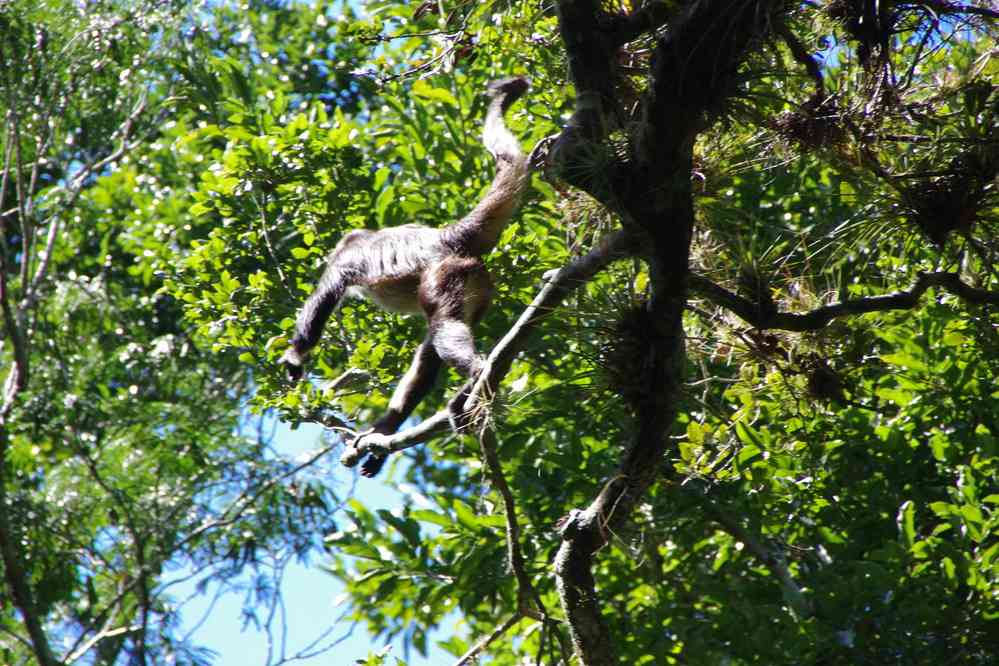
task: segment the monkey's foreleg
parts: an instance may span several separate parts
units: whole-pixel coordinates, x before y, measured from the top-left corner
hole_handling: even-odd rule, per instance
[[[284,366],[288,377],[292,382],[297,381],[303,376],[303,364],[308,354],[317,344],[321,336],[323,328],[350,285],[347,273],[331,260],[324,272],[316,288],[305,303],[296,321],[296,331],[291,341],[291,345],[279,360]]]

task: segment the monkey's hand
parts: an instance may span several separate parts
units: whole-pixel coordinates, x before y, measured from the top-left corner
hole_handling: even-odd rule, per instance
[[[363,457],[369,456],[362,467],[362,475],[370,477],[375,475],[380,469],[387,455],[390,451],[388,444],[391,435],[381,433],[370,430],[360,434],[348,444],[341,455],[340,462],[346,467],[355,467]]]
[[[284,366],[287,378],[293,383],[297,383],[303,376],[303,371],[302,358],[293,347],[286,350],[279,362]]]

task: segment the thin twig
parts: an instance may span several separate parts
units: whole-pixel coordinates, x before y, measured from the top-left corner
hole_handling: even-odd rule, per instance
[[[83,644],[69,656],[65,658],[64,663],[68,666],[83,656],[96,645],[99,641],[126,633],[137,631],[142,628],[137,625],[128,625],[102,631],[96,634],[90,639]]]
[[[799,619],[806,619],[814,615],[814,608],[792,575],[783,554],[779,549],[767,547],[758,537],[742,526],[738,520],[712,502],[702,498],[702,502],[711,518],[740,543],[766,567],[779,582]]]
[[[287,293],[294,299],[298,298],[293,292],[282,269],[270,237],[265,208],[266,198],[261,202],[258,198],[256,192],[251,190],[251,194],[254,204],[258,207],[262,234],[266,248],[274,265],[282,285]]]
[[[469,663],[479,654],[493,642],[499,638],[512,628],[515,624],[524,617],[520,612],[514,614],[492,632],[488,635],[482,638],[476,643],[461,657],[457,660],[453,666],[463,666]]]
[[[487,421],[482,427],[479,437],[480,445],[487,473],[493,486],[498,490],[503,500],[506,525],[507,555],[509,565],[514,573],[517,583],[518,610],[520,614],[538,620],[544,620],[547,614],[536,590],[526,570],[525,561],[520,544],[520,529],[514,497],[502,469],[497,450],[497,439],[494,431]]]
[[[68,198],[62,202],[61,207],[64,211],[72,208],[81,194],[87,178],[120,158],[134,146],[129,143],[136,122],[146,108],[147,96],[145,92],[119,129],[121,140],[119,146],[110,154],[85,166],[73,179],[67,190],[69,194]],[[19,309],[22,313],[29,310],[37,299],[38,289],[47,272],[61,225],[62,216],[53,212],[49,217],[50,221],[46,242],[34,274],[25,290]]]
[[[947,2],[943,0],[922,0],[918,3],[933,9],[936,13],[957,14],[969,14],[986,18],[999,19],[999,10],[963,4],[958,4]]]
[[[808,52],[808,51],[784,22],[778,21],[775,25],[775,32],[784,40],[796,61],[805,67],[809,75],[815,83],[816,87],[816,94],[823,97],[825,93],[825,84],[820,67],[814,56]]]

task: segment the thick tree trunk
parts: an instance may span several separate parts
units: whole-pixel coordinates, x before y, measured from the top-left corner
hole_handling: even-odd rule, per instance
[[[588,666],[618,663],[611,636],[602,618],[592,567],[594,554],[608,542],[607,535],[628,518],[661,473],[673,423],[677,414],[685,357],[682,318],[686,305],[690,247],[694,221],[694,203],[690,181],[695,137],[706,127],[711,113],[732,91],[734,75],[749,50],[770,30],[770,16],[784,5],[781,0],[704,0],[671,17],[664,10],[640,10],[627,17],[608,15],[595,0],[564,0],[558,4],[561,35],[568,54],[571,77],[576,88],[576,110],[553,148],[551,157],[563,178],[592,195],[620,216],[623,227],[637,238],[649,270],[651,290],[642,316],[648,335],[634,362],[640,368],[637,389],[628,399],[635,416],[636,434],[626,447],[617,470],[586,509],[570,511],[562,527],[563,540],[555,561],[557,584],[577,655]],[[615,96],[617,50],[626,42],[669,21],[667,36],[658,39],[650,70],[650,83],[639,104],[637,116],[625,119]],[[627,154],[595,169],[593,155],[615,155],[606,147],[610,131],[631,126]]]

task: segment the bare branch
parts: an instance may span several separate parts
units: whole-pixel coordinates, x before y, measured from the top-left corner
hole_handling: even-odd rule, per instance
[[[508,371],[516,355],[525,347],[529,337],[543,320],[554,313],[555,309],[573,292],[613,262],[631,255],[636,251],[636,239],[626,231],[617,231],[604,237],[586,254],[574,260],[554,273],[546,274],[547,282],[511,328],[495,347],[486,360],[483,370],[474,383],[465,406],[467,411],[474,409],[476,402],[483,397],[493,395],[497,386]]]
[[[523,553],[520,546],[520,528],[516,513],[516,504],[511,490],[503,473],[497,450],[497,442],[494,429],[486,422],[480,432],[479,439],[486,470],[492,484],[499,492],[503,500],[506,525],[507,555],[509,565],[514,573],[517,583],[518,613],[539,620],[544,620],[547,616],[542,602],[527,573]]]
[[[811,55],[797,37],[783,21],[778,21],[775,25],[775,31],[787,45],[792,55],[797,62],[804,66],[809,75],[816,84],[816,94],[822,96],[825,92],[825,85],[821,70],[815,57]]]
[[[425,442],[428,438],[450,431],[450,412],[445,409],[424,420],[415,426],[391,435],[385,435],[378,433],[364,433],[347,445],[341,455],[340,462],[346,467],[355,467],[363,457],[370,453],[385,455],[398,452]]]
[[[259,218],[261,230],[265,245],[282,285],[287,293],[293,300],[297,299],[282,269],[270,237],[268,220],[266,214],[266,206],[267,198],[265,193],[259,199],[255,190],[251,190],[250,194],[253,201],[259,212]]]
[[[557,5],[560,33],[568,59],[569,73],[576,95],[574,111],[550,149],[550,159],[559,176],[572,185],[585,191],[616,212],[625,213],[615,194],[614,183],[620,180],[616,174],[622,170],[622,160],[605,150],[604,142],[610,129],[619,124],[615,91],[616,69],[615,56],[617,48],[610,33],[605,32],[603,27],[609,17],[601,8],[601,3],[594,0],[561,0]],[[593,167],[599,161],[600,168]]]
[[[8,269],[7,262],[7,238],[6,213],[0,216],[0,304],[6,336],[11,342],[13,350],[13,365],[5,382],[3,398],[0,404],[0,428],[12,410],[17,394],[27,385],[28,365],[27,350],[21,332],[21,326],[12,307],[7,280]],[[12,129],[9,122],[6,126],[5,149],[2,176],[0,180],[0,201],[5,200],[8,187],[13,148]],[[19,212],[16,207],[10,213]]]
[[[340,444],[337,442],[313,452],[305,460],[289,470],[271,478],[257,487],[253,493],[249,487],[236,498],[222,511],[218,517],[204,522],[179,542],[175,548],[179,549],[194,541],[207,531],[231,524],[240,518],[250,507],[254,506],[258,499],[276,485],[315,463]]]
[[[0,557],[3,563],[3,577],[7,585],[13,604],[20,613],[22,621],[31,640],[34,654],[41,666],[57,666],[57,661],[54,656],[41,620],[37,612],[33,592],[30,586],[30,579],[23,565],[23,548],[18,537],[14,532],[10,519],[11,514],[7,493],[6,464],[0,464],[0,542]],[[5,423],[0,419],[0,461],[6,461],[7,451],[9,444],[9,435]]]
[[[104,167],[118,160],[133,147],[129,142],[134,130],[135,125],[146,107],[147,100],[145,92],[118,130],[121,140],[117,148],[104,158],[92,162],[84,167],[73,179],[68,188],[69,197],[62,203],[63,211],[72,207],[81,194],[87,179],[91,174],[100,172]],[[29,310],[37,296],[37,291],[41,282],[45,278],[61,225],[61,216],[54,214],[49,216],[49,228],[44,249],[30,283],[25,290],[24,297],[19,307],[21,311]]]
[[[29,639],[15,632],[9,627],[0,624],[0,631],[17,641],[30,650],[32,645]]]
[[[627,157],[601,169],[600,183],[568,179],[571,184],[582,187],[620,213],[623,226],[642,230],[642,257],[648,262],[651,294],[645,308],[649,328],[640,384],[651,387],[634,398],[635,432],[624,452],[617,471],[585,509],[571,511],[563,523],[562,542],[555,559],[556,582],[577,657],[588,666],[617,664],[610,633],[602,619],[592,571],[594,555],[606,543],[611,529],[625,520],[659,476],[669,441],[667,435],[675,419],[685,365],[682,314],[686,308],[688,267],[694,215],[690,178],[695,138],[731,91],[744,58],[771,30],[775,12],[785,6],[781,0],[705,0],[689,4],[658,41],[650,66],[650,84],[640,103],[638,122],[633,123]],[[613,80],[613,65],[606,62],[607,52],[592,27],[600,14],[592,2],[566,0],[558,4],[560,27],[569,58],[570,72],[577,91],[576,111],[551,153],[562,174],[584,171],[597,141],[603,141],[614,100],[606,102],[606,88]]]
[[[791,574],[785,557],[780,549],[768,547],[754,534],[742,526],[737,519],[715,504],[702,498],[702,502],[711,518],[733,537],[744,545],[770,572],[779,582],[799,619],[807,619],[815,613],[811,602],[806,596]]]
[[[610,17],[606,22],[607,26],[606,30],[609,34],[611,43],[616,46],[620,46],[632,41],[646,34],[651,34],[663,26],[674,12],[672,3],[661,0],[650,0],[641,7],[627,15]]]
[[[821,307],[805,313],[773,312],[720,286],[700,275],[690,274],[690,291],[730,311],[758,329],[777,329],[801,332],[821,329],[835,318],[874,312],[911,309],[917,306],[920,298],[926,290],[932,287],[944,288],[969,303],[999,305],[999,293],[973,287],[961,281],[958,274],[946,272],[920,273],[910,290],[884,295],[853,299]]]
[[[561,526],[562,543],[555,558],[556,587],[569,625],[574,648],[582,663],[588,666],[611,666],[618,663],[609,636],[609,632],[602,618],[592,570],[592,556],[607,540],[601,515],[603,506],[598,500],[606,494],[602,492],[586,511],[572,510]],[[616,479],[607,485],[618,485]]]
[[[524,617],[520,612],[514,614],[492,632],[478,641],[463,655],[455,662],[454,666],[463,666],[470,663],[485,649],[496,640],[501,637]]]
[[[932,9],[935,13],[942,14],[967,14],[994,19],[999,19],[999,10],[965,4],[947,2],[944,0],[917,0],[911,4],[924,6]]]
[[[10,304],[10,298],[8,292],[6,262],[0,258],[0,311],[2,311],[4,328],[7,337],[11,342],[13,350],[13,364],[5,381],[2,402],[0,406],[0,427],[4,427],[7,418],[12,410],[17,396],[27,385],[28,363],[28,356],[20,327],[13,309]]]
[[[96,644],[102,640],[126,633],[134,632],[142,628],[137,625],[119,627],[112,629],[108,628],[97,633],[66,658],[64,662],[68,666],[82,657],[93,648]]]

